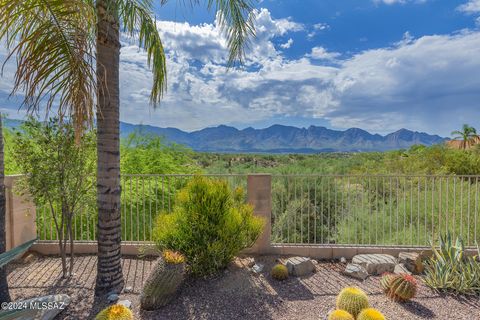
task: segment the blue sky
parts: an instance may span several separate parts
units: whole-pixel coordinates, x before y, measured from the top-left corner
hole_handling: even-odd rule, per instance
[[[480,0],[264,0],[257,3],[255,11],[257,35],[247,52],[247,61],[243,67],[233,70],[225,69],[227,53],[225,41],[216,25],[215,16],[200,6],[192,7],[173,0],[166,5],[155,9],[158,27],[167,53],[168,91],[159,108],[154,111],[148,104],[151,76],[146,65],[146,55],[129,39],[122,37],[121,65],[121,119],[126,122],[149,124],[164,127],[175,127],[189,131],[222,124],[232,125],[241,128],[250,126],[261,128],[277,123],[296,126],[320,125],[336,129],[359,127],[371,132],[384,134],[403,128],[449,136],[450,132],[465,123],[480,127]],[[17,112],[18,99],[7,99],[14,67],[12,62],[6,68],[0,83],[0,109],[11,117],[20,119],[24,112]],[[0,60],[5,56],[5,49],[0,47]]]

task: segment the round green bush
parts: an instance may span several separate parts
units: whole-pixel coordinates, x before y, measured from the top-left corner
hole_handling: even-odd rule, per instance
[[[222,180],[196,176],[182,190],[177,193],[172,213],[161,213],[157,218],[153,234],[155,243],[160,250],[168,249],[181,252],[185,255],[191,273],[196,276],[203,276],[212,274],[223,268],[242,250],[253,245],[263,229],[264,220],[254,216],[252,206],[244,203],[244,191],[240,189],[231,190],[226,181]]]

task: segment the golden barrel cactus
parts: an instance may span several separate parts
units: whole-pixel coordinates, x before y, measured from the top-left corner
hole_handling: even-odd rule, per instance
[[[384,320],[386,319],[384,315],[379,311],[377,309],[371,308],[365,308],[367,309],[363,309],[359,314],[356,319],[359,320]]]
[[[387,290],[387,295],[393,300],[402,302],[407,301],[411,299],[416,295],[417,287],[417,283],[414,277],[410,275],[406,274],[395,275],[397,276],[390,280],[390,287],[388,291]]]
[[[328,320],[355,320],[355,318],[351,314],[344,310],[343,310],[338,309],[331,312],[328,317]]]
[[[95,320],[133,320],[133,315],[130,309],[123,305],[119,304],[115,304],[108,307],[103,310],[96,316]]]
[[[336,303],[337,309],[345,310],[351,314],[355,317],[359,314],[361,310],[369,307],[368,298],[364,291],[359,288],[355,287],[347,287],[342,290],[337,297]]]
[[[272,268],[271,272],[271,276],[275,279],[280,280],[284,280],[288,278],[288,270],[286,266],[282,264],[277,264]]]

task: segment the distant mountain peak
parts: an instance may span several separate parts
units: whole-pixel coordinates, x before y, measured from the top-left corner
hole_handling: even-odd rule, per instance
[[[244,152],[269,153],[302,153],[335,152],[383,151],[407,148],[416,144],[430,145],[442,143],[449,139],[421,132],[413,131],[403,128],[384,136],[377,134],[372,134],[360,128],[351,128],[344,131],[329,129],[325,127],[312,125],[307,128],[302,128],[277,124],[263,129],[256,129],[249,127],[242,130],[226,125],[214,126],[191,132],[186,132],[176,128],[162,128],[149,125],[139,125],[120,122],[121,137],[125,137],[129,134],[139,129],[144,133],[154,134],[165,137],[167,141],[185,145],[197,151],[212,152],[233,152],[240,153]],[[5,119],[5,127],[15,127],[20,125],[21,121]]]

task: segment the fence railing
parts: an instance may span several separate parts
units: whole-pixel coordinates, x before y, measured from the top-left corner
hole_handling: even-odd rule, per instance
[[[387,176],[323,175],[281,175],[272,177],[272,243],[318,244],[428,246],[432,239],[437,239],[440,234],[450,233],[461,236],[467,246],[474,246],[476,242],[480,242],[479,185],[480,176]]]
[[[152,241],[152,231],[156,217],[162,212],[170,212],[175,202],[175,196],[180,189],[184,187],[194,175],[180,174],[122,174],[121,179],[122,190],[121,201],[122,241]],[[95,190],[92,190],[92,194],[76,215],[73,222],[74,241],[96,241],[96,233],[97,213],[95,201]],[[55,225],[48,206],[40,206],[37,210],[37,232],[39,240],[57,240]],[[205,175],[211,177],[226,180],[231,187],[246,187],[246,175]]]
[[[428,246],[430,241],[447,232],[462,236],[467,246],[473,246],[480,241],[480,176],[430,176],[424,175],[408,176],[386,175],[273,175],[271,182],[271,222],[271,243],[276,244],[357,245],[380,246]],[[123,174],[122,179],[121,217],[122,221],[122,241],[151,241],[154,222],[159,213],[172,211],[177,193],[194,175],[145,175]],[[95,205],[95,189],[92,198],[75,217],[73,226],[75,241],[96,241],[96,229],[97,213]],[[57,240],[53,219],[47,207],[39,207],[37,211],[37,232],[40,240]],[[214,178],[225,179],[233,187],[247,188],[247,175],[207,175]]]

